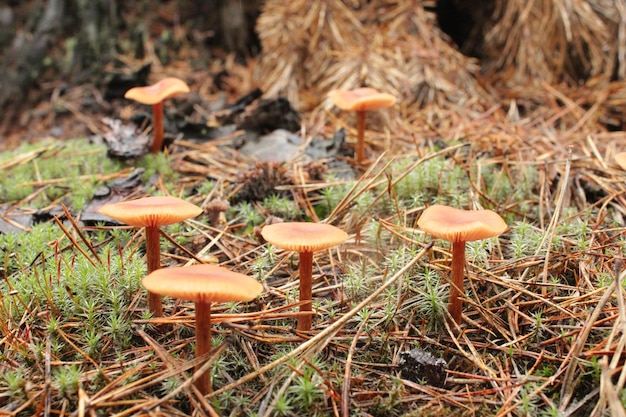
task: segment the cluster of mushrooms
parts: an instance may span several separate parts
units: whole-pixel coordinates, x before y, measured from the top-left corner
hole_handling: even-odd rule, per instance
[[[99,210],[102,214],[132,226],[145,228],[148,273],[142,282],[148,293],[148,306],[154,317],[163,316],[161,296],[165,295],[195,302],[196,334],[196,357],[207,355],[211,350],[211,303],[251,301],[262,293],[264,286],[253,278],[217,265],[205,264],[178,267],[160,268],[160,227],[189,219],[203,213],[201,208],[176,197],[149,197],[103,205]],[[465,246],[466,241],[478,240],[496,236],[504,232],[507,226],[498,214],[489,210],[461,210],[441,205],[433,205],[424,210],[417,224],[426,232],[452,242],[453,248],[449,313],[456,323],[461,323]],[[300,222],[283,222],[265,226],[261,233],[265,240],[278,248],[299,252],[300,314],[297,323],[297,332],[309,332],[312,327],[312,278],[313,252],[330,248],[341,244],[349,237],[343,230],[328,224]],[[195,385],[203,395],[212,391],[210,369],[196,377]]]
[[[196,332],[196,357],[207,355],[211,350],[211,303],[236,302],[250,301],[260,295],[264,286],[253,278],[213,264],[202,264],[180,267],[161,268],[160,255],[160,227],[183,221],[197,216],[204,211],[199,207],[176,197],[168,196],[155,196],[103,205],[99,210],[104,215],[131,226],[145,228],[147,275],[141,282],[148,292],[148,307],[154,318],[163,316],[162,296],[169,296],[195,302]],[[281,248],[296,251],[300,254],[300,316],[297,326],[298,331],[310,331],[312,326],[312,263],[314,251],[326,249],[343,243],[348,237],[344,231],[332,225],[313,223],[284,222],[265,226],[261,233],[267,241]],[[195,385],[201,393],[205,394],[211,391],[210,369],[196,377]],[[198,364],[196,371],[202,367]]]
[[[264,286],[253,278],[217,265],[199,264],[189,266],[161,268],[160,253],[160,227],[183,221],[200,215],[204,209],[176,197],[162,196],[106,204],[99,209],[100,213],[131,226],[145,228],[147,275],[141,282],[148,292],[148,307],[154,318],[163,316],[162,295],[195,302],[196,336],[196,358],[206,355],[211,352],[211,303],[251,301],[262,293]],[[489,210],[463,210],[441,205],[433,205],[424,210],[417,225],[431,235],[452,242],[452,260],[450,286],[449,314],[455,323],[462,323],[462,300],[466,242],[498,236],[507,229],[507,225],[497,213]],[[337,246],[345,242],[348,236],[343,230],[329,224],[300,222],[282,222],[264,226],[261,233],[264,239],[278,248],[299,252],[300,311],[297,322],[297,332],[309,332],[312,327],[312,269],[314,252]],[[395,103],[395,97],[368,88],[346,91],[337,89],[329,94],[339,108],[357,111],[358,131],[356,150],[356,162],[361,165],[365,160],[363,132],[365,111],[391,106]],[[151,152],[160,152],[163,145],[163,100],[174,95],[190,91],[181,79],[167,78],[152,86],[132,88],[124,96],[153,106],[153,137]],[[210,369],[195,377],[195,385],[203,395],[212,391]],[[196,373],[202,366],[197,364]]]

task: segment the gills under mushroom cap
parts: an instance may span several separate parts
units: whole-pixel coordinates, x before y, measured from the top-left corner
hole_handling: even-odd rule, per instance
[[[451,242],[470,241],[480,240],[497,236],[503,233],[508,227],[502,218],[496,213],[490,210],[464,210],[442,205],[432,205],[424,210],[418,222],[418,226],[426,232],[434,236]]]
[[[249,301],[257,297],[263,290],[263,285],[253,278],[246,275],[234,272],[222,267],[214,265],[201,264],[184,267],[162,268],[151,273],[143,279],[142,284],[149,291],[161,295],[166,295],[177,298],[197,302],[216,302]]]
[[[175,197],[167,196],[158,196],[154,197],[148,197],[104,205],[98,211],[107,216],[129,225],[137,227],[158,227],[172,224],[195,217],[202,213],[202,208]]]
[[[268,225],[263,228],[261,233],[264,239],[276,246],[280,248],[300,252],[312,252],[329,248],[343,243],[348,237],[344,231],[332,225],[319,223],[293,222],[284,222]]]

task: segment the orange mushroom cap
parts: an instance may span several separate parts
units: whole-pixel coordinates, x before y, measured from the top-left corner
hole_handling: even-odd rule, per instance
[[[500,235],[506,230],[508,226],[498,214],[490,210],[464,210],[442,205],[432,205],[424,210],[418,222],[418,226],[426,232],[434,236],[451,242],[470,241],[480,240]]]
[[[333,101],[336,106],[343,110],[356,111],[362,111],[375,110],[389,107],[396,103],[396,97],[387,93],[382,93],[373,88],[365,87],[349,90],[333,90],[328,93],[328,95]]]
[[[283,222],[265,226],[261,232],[263,238],[279,248],[301,252],[311,252],[326,249],[341,244],[347,239],[348,235],[342,230],[332,225],[319,223],[293,222]]]
[[[618,165],[624,170],[626,170],[626,152],[621,152],[615,155],[615,160]]]
[[[132,226],[139,227],[149,227],[170,225],[187,219],[195,217],[202,213],[202,208],[178,198],[169,196],[157,196],[155,197],[147,197],[134,200],[118,202],[104,205],[98,211],[107,216]]]
[[[201,264],[183,267],[162,268],[151,273],[142,280],[142,284],[147,290],[156,294],[167,295],[177,298],[197,302],[216,302],[249,301],[257,297],[263,290],[263,285],[253,278],[216,265]]]
[[[188,85],[182,80],[174,77],[170,77],[161,80],[154,84],[147,86],[130,88],[125,94],[124,97],[147,105],[152,105],[163,101],[168,98],[180,94],[190,92]]]

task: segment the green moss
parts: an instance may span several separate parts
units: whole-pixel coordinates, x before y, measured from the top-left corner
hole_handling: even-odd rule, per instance
[[[296,202],[291,199],[273,194],[262,201],[261,206],[270,214],[282,218],[286,221],[294,221],[299,220],[303,217]]]
[[[108,246],[101,249],[99,257],[107,262],[100,263],[94,260],[94,264],[79,252],[69,250],[61,251],[54,243],[64,234],[54,224],[44,223],[34,226],[31,233],[20,234],[20,252],[28,253],[27,257],[19,256],[5,256],[5,270],[12,271],[5,280],[0,281],[0,294],[2,298],[0,310],[0,321],[10,323],[23,317],[28,317],[29,325],[36,329],[45,329],[51,338],[53,355],[61,359],[73,358],[75,352],[57,333],[62,330],[66,334],[70,334],[73,342],[95,353],[105,338],[107,347],[114,350],[127,348],[133,316],[129,309],[141,288],[140,281],[145,274],[145,264],[139,255],[124,259],[118,250]],[[6,241],[9,235],[1,235],[0,239]],[[43,314],[32,314],[39,311]],[[101,333],[98,337],[93,335]]]
[[[245,223],[250,229],[255,226],[260,225],[264,220],[260,213],[258,211],[251,203],[247,202],[242,202],[231,208],[227,211],[227,217],[229,221],[239,221]]]
[[[117,172],[125,167],[106,156],[106,146],[99,144],[93,144],[86,140],[77,139],[60,143],[46,141],[33,144],[27,144],[13,151],[0,153],[0,166],[4,167],[0,172],[0,202],[12,202],[28,198],[28,205],[35,208],[42,208],[60,200],[77,211],[82,209],[91,198],[101,182],[100,176]]]
[[[413,207],[438,203],[460,208],[468,205],[467,197],[470,186],[468,177],[461,167],[455,164],[453,160],[441,157],[428,160],[411,169],[414,160],[410,158],[399,159],[390,166],[389,171],[391,179],[407,173],[397,184],[395,190],[398,201],[402,207]],[[406,173],[409,168],[410,172]]]
[[[136,164],[137,167],[145,169],[143,176],[144,182],[148,182],[150,178],[156,175],[161,175],[163,179],[163,184],[168,185],[173,185],[177,177],[177,172],[172,167],[172,165],[168,155],[164,153],[158,153],[156,154],[148,153],[138,160]]]
[[[480,173],[481,183],[477,185],[489,199],[501,205],[517,206],[519,211],[532,218],[536,218],[538,214],[537,194],[538,172],[534,165],[518,164],[505,165],[497,164],[489,164],[485,165],[480,165]]]

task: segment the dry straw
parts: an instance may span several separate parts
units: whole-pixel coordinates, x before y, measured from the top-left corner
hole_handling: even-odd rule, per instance
[[[474,61],[464,56],[451,45],[436,24],[436,16],[424,9],[422,1],[393,2],[389,1],[355,2],[327,1],[321,2],[269,0],[265,5],[257,26],[264,52],[260,60],[257,74],[268,95],[285,95],[301,109],[310,109],[318,105],[317,101],[309,102],[306,97],[320,97],[306,92],[312,90],[322,94],[333,89],[351,89],[365,85],[391,93],[406,103],[435,104],[445,106],[467,102],[469,97],[486,96],[472,75],[479,69]]]
[[[500,0],[495,2],[495,11],[474,40],[483,44],[483,70],[501,81],[516,86],[526,86],[543,81],[551,83],[566,81],[576,83],[580,80],[601,76],[610,76],[614,69],[614,57],[619,54],[623,60],[625,47],[623,37],[616,43],[619,19],[615,20],[616,15],[620,17],[619,2],[606,1],[565,0],[507,1]],[[623,75],[623,62],[620,62],[620,71]]]
[[[598,143],[598,151],[603,154],[614,138],[605,133],[605,125],[621,128],[621,116],[626,100],[626,87],[623,81],[626,71],[626,27],[623,23],[626,11],[621,2],[597,0],[480,1],[478,20],[464,48],[481,53],[480,61],[463,55],[438,26],[436,16],[429,8],[432,4],[423,0],[392,2],[387,0],[319,2],[268,0],[256,25],[264,50],[255,71],[255,77],[268,96],[284,95],[301,110],[331,110],[331,101],[322,99],[331,89],[348,89],[365,85],[386,91],[398,97],[398,105],[377,115],[367,126],[370,145],[384,150],[439,138],[477,142],[487,149],[526,152],[526,158],[536,158],[538,154],[564,153],[567,146],[585,147],[589,136]],[[317,126],[324,117],[313,111],[313,123]],[[341,121],[332,119],[332,126],[342,126]]]

